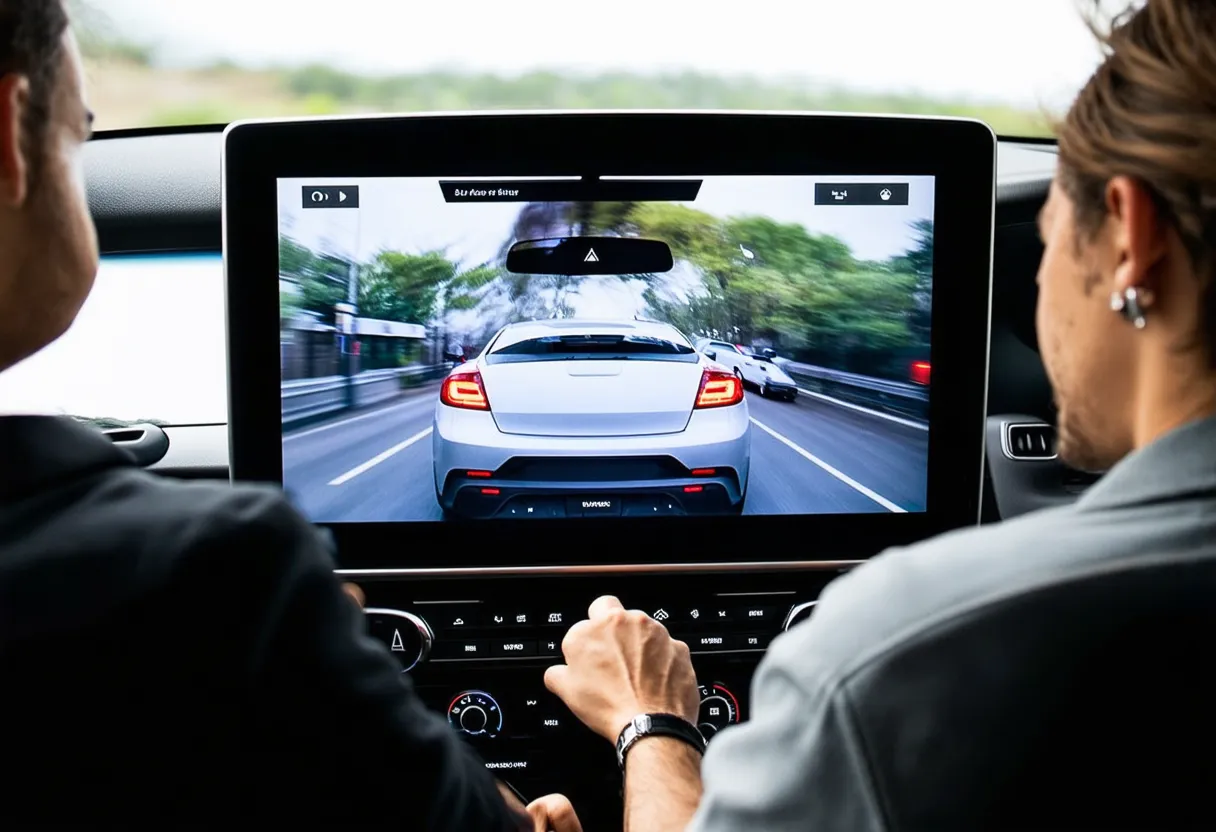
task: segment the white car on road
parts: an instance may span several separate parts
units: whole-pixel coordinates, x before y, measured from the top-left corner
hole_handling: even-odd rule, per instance
[[[775,362],[773,357],[753,353],[725,341],[702,338],[695,342],[696,350],[729,369],[747,384],[753,386],[762,396],[794,401],[798,393],[797,383]]]
[[[707,359],[675,327],[659,322],[559,319],[509,325],[498,332],[477,358],[454,368],[443,382],[434,417],[433,464],[436,496],[446,514],[467,517],[543,517],[648,516],[742,512],[750,467],[751,426],[742,383],[730,370]]]

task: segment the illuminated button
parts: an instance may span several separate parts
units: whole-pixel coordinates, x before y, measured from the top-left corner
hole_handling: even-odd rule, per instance
[[[732,619],[742,627],[763,629],[770,627],[777,628],[781,623],[781,619],[788,608],[782,608],[764,605],[738,607],[731,611]]]
[[[560,627],[567,628],[580,618],[568,610],[564,609],[542,609],[535,619],[535,623],[544,626]]]
[[[693,651],[713,651],[729,649],[727,636],[720,634],[701,634],[688,637],[685,641]]]
[[[557,656],[561,655],[561,641],[557,639],[543,639],[538,644],[538,654],[542,656]]]
[[[451,638],[439,640],[432,649],[431,654],[432,658],[439,660],[475,659],[484,658],[490,655],[488,642],[481,640]]]
[[[456,631],[470,629],[477,626],[479,622],[479,611],[476,606],[468,605],[429,605],[423,609],[428,619],[436,629],[447,631]]]
[[[537,642],[529,640],[507,640],[493,642],[491,646],[491,652],[494,657],[536,656],[537,651]]]
[[[481,623],[492,628],[515,627],[525,627],[537,624],[537,618],[531,611],[517,609],[502,610],[492,611]]]
[[[739,635],[732,635],[728,641],[729,649],[736,650],[755,650],[766,649],[773,639],[772,635],[766,634],[743,634]]]

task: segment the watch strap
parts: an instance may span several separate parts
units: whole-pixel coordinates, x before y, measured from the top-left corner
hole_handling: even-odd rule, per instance
[[[688,721],[673,714],[658,713],[654,714],[638,714],[621,731],[616,746],[618,763],[623,772],[627,753],[637,741],[647,736],[667,736],[682,740],[703,755],[708,743],[697,727]]]

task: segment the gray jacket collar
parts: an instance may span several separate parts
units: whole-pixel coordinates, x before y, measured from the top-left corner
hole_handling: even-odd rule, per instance
[[[1149,445],[1130,454],[1113,467],[1097,484],[1090,488],[1076,504],[1080,510],[1101,509],[1152,502],[1206,493],[1216,495],[1216,416],[1187,424],[1168,433]]]

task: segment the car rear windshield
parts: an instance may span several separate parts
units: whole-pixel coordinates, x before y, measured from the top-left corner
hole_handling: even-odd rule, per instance
[[[516,342],[490,351],[486,358],[489,364],[571,360],[656,360],[694,363],[699,359],[691,346],[674,341],[652,336],[609,334],[582,334],[545,336]]]

